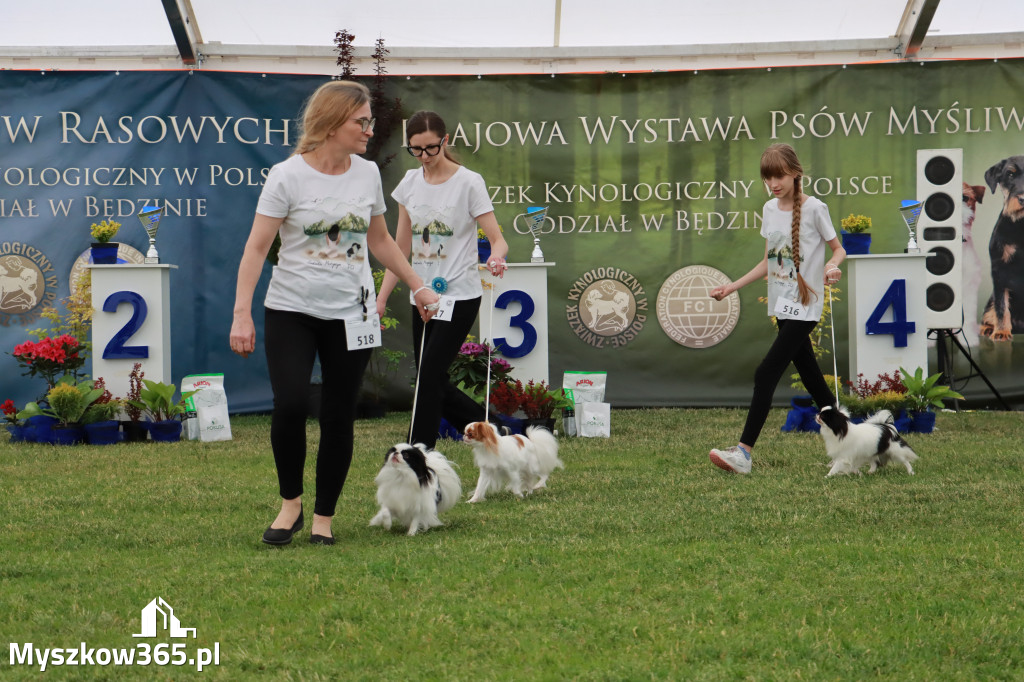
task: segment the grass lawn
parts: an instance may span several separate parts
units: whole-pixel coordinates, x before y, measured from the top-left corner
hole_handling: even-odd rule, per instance
[[[548,489],[520,502],[504,492],[479,505],[460,504],[443,518],[447,526],[411,537],[366,525],[376,511],[374,477],[387,447],[404,436],[409,413],[357,423],[356,456],[333,524],[338,545],[321,548],[308,544],[312,496],[306,500],[307,526],[287,548],[265,547],[259,537],[278,509],[267,416],[234,417],[232,442],[62,447],[0,443],[0,628],[8,647],[117,649],[183,643],[190,658],[200,648],[219,647],[220,663],[196,674],[193,666],[47,666],[11,665],[12,648],[0,659],[0,679],[451,680],[1007,680],[1024,678],[1024,475],[1022,413],[942,413],[935,434],[907,436],[920,456],[914,477],[894,466],[872,476],[828,478],[823,446],[818,435],[779,433],[783,412],[774,410],[757,448],[751,476],[730,475],[709,464],[707,449],[736,442],[745,413],[737,409],[613,411],[611,439],[562,439],[564,470],[553,473]],[[196,639],[139,638],[141,609],[157,596],[167,600],[184,627],[197,628]],[[460,465],[465,498],[477,477],[468,446],[443,440],[438,448]],[[307,490],[312,494],[312,458],[307,464]]]

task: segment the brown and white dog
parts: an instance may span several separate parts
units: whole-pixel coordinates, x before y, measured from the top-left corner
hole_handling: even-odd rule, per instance
[[[557,468],[564,468],[564,464],[558,457],[558,443],[556,438],[544,428],[530,427],[526,429],[526,435],[515,435],[499,436],[496,426],[488,422],[474,422],[467,425],[464,431],[464,441],[472,446],[474,462],[480,471],[476,488],[469,503],[483,502],[488,491],[510,490],[518,498],[545,486],[547,478]]]
[[[991,236],[989,247],[993,292],[983,314],[980,334],[997,342],[1012,340],[1013,332],[1024,332],[1024,302],[1021,298],[1024,294],[1024,156],[1011,156],[994,165],[985,172],[985,180],[993,194],[998,186],[1003,192],[1003,206]]]
[[[963,275],[962,279],[963,289],[964,332],[968,342],[973,345],[977,344],[980,331],[978,308],[978,293],[982,277],[982,264],[973,239],[973,225],[975,220],[977,204],[982,203],[986,187],[979,185],[971,185],[963,183],[962,235],[963,243]]]

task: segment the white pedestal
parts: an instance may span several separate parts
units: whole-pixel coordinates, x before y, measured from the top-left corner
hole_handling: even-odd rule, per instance
[[[129,375],[135,363],[140,361],[147,380],[172,383],[171,366],[169,276],[170,269],[177,269],[177,265],[161,264],[118,264],[114,265],[90,265],[93,313],[92,334],[92,378],[104,378],[107,389],[116,397],[126,397],[129,386]]]
[[[478,338],[487,340],[493,345],[501,342],[507,349],[502,355],[512,366],[511,376],[526,382],[530,380],[549,382],[548,375],[549,343],[547,293],[547,269],[555,266],[554,262],[532,263],[509,263],[503,278],[493,277],[486,268],[480,267],[481,278],[485,285],[481,305]],[[493,285],[494,289],[487,289],[488,284]]]
[[[912,372],[919,367],[927,369],[927,314],[925,286],[927,253],[856,255],[847,257],[848,285],[847,291],[850,355],[850,373],[846,379],[856,382],[858,374],[863,374],[866,381],[874,382],[881,373],[889,374],[902,367]]]

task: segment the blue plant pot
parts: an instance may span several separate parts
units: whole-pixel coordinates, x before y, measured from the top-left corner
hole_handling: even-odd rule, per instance
[[[861,255],[868,254],[870,249],[871,235],[868,233],[853,233],[842,231],[842,244],[848,255]]]
[[[7,429],[10,434],[10,443],[14,443],[23,442],[25,439],[25,433],[26,427],[21,425],[7,424]]]
[[[787,419],[781,430],[785,432],[795,431],[800,432],[820,432],[820,426],[815,420],[817,413],[812,397],[808,395],[801,395],[791,399],[791,409],[787,414]]]
[[[915,412],[911,413],[911,432],[925,434],[930,433],[934,430],[936,417],[936,413],[932,411],[925,411],[921,412]]]
[[[108,242],[106,243],[93,243],[91,247],[91,256],[93,264],[116,264],[119,247],[119,244],[115,242]]]
[[[121,437],[120,428],[120,423],[114,420],[91,423],[85,425],[86,434],[88,443],[97,445],[112,444],[119,442]]]
[[[155,441],[164,442],[175,442],[180,440],[183,423],[176,419],[171,419],[162,421],[152,421],[148,423],[150,438]]]
[[[84,428],[80,426],[54,426],[52,429],[52,443],[56,445],[75,445],[86,442],[86,433]]]
[[[44,415],[40,415],[27,418],[24,433],[24,438],[26,442],[53,443],[53,427],[58,423],[56,418]]]
[[[502,425],[508,427],[510,434],[523,434],[525,426],[523,419],[498,414],[498,417]]]
[[[490,242],[486,239],[478,239],[478,259],[480,263],[486,263],[491,253],[491,247]]]
[[[899,433],[908,433],[911,431],[912,421],[911,417],[905,409],[900,411],[899,413],[894,419],[894,424]]]
[[[446,438],[458,441],[463,441],[463,435],[452,425],[448,421],[442,417],[440,421],[438,433],[439,438]]]

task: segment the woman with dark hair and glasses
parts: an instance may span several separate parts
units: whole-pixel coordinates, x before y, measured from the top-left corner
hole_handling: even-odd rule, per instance
[[[265,350],[274,404],[270,436],[282,501],[280,512],[263,535],[263,543],[285,545],[304,524],[301,495],[306,454],[306,424],[310,377],[315,359],[319,354],[323,383],[311,543],[326,545],[334,544],[331,523],[352,459],[356,399],[371,350],[357,342],[366,335],[367,313],[375,311],[374,288],[366,248],[402,278],[414,293],[412,298],[423,321],[432,317],[438,298],[412,269],[390,235],[384,219],[385,203],[377,165],[360,157],[373,133],[369,92],[364,85],[345,81],[329,81],[316,90],[304,107],[301,134],[292,156],[271,169],[261,194],[239,268],[230,347],[244,358],[255,350],[255,331],[251,310],[253,296],[266,256],[277,234],[282,243],[265,298]]]
[[[434,446],[442,416],[460,433],[468,423],[484,420],[486,410],[449,381],[449,368],[477,317],[481,303],[482,287],[478,270],[477,230],[481,228],[492,246],[487,267],[493,275],[501,277],[505,271],[508,246],[503,238],[482,176],[462,166],[450,153],[445,123],[436,112],[418,110],[406,122],[407,152],[419,160],[419,167],[409,170],[391,195],[400,204],[396,240],[403,253],[412,257],[412,268],[439,295],[455,298],[452,321],[428,323],[424,340],[423,321],[413,315],[413,341],[419,376],[415,415],[409,442]],[[377,311],[382,314],[398,279],[389,267],[377,298]]]

